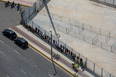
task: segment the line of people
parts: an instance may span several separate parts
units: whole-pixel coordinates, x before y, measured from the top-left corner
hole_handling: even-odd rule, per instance
[[[5,7],[11,6],[11,8],[13,8],[17,5],[15,4],[17,3],[13,2],[12,3],[8,1],[8,2],[3,3],[5,4]],[[18,12],[21,8],[21,6],[18,2],[17,6],[17,10]]]
[[[79,67],[80,66],[83,72],[84,70],[84,69],[86,66],[86,60],[84,63],[83,59],[78,56],[66,47],[65,46],[61,44],[61,45],[58,44],[58,40],[57,42],[54,38],[53,41],[53,45],[56,49],[62,53],[66,54],[67,55],[71,58],[73,59],[74,63],[72,67],[76,72],[78,70],[74,68],[78,68],[77,67],[78,66]],[[43,32],[39,29],[36,27],[35,30],[32,26],[25,24],[23,24],[27,29],[34,33],[38,34],[41,38],[45,40],[50,44],[51,44],[51,37],[44,32]],[[75,66],[76,66],[76,67],[75,67]]]

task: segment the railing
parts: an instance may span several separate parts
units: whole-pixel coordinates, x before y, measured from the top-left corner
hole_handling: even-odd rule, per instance
[[[55,22],[54,23],[55,26],[57,30],[58,30],[69,35],[84,41],[92,45],[94,45],[101,48],[102,49],[109,51],[113,53],[116,53],[116,33],[111,32],[100,28],[98,28],[94,26],[94,27],[90,25],[83,23],[77,20],[70,19],[65,17],[59,16],[55,14],[51,13],[53,19],[59,21],[59,22],[63,22],[63,24],[65,23],[68,27],[65,26],[61,24],[59,24]],[[50,26],[50,23],[46,21],[46,22],[39,22],[39,24],[44,25],[45,25],[45,23]],[[47,13],[46,13],[42,11],[42,12],[39,13],[42,15],[47,16]]]
[[[91,1],[95,1],[95,2],[103,4],[108,6],[115,7],[116,9],[116,0],[89,0]]]

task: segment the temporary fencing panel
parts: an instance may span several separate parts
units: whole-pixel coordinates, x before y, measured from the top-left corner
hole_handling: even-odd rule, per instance
[[[116,42],[114,42],[111,47],[111,52],[116,53]]]
[[[99,28],[93,27],[91,25],[90,30],[90,31],[94,33],[99,34]]]
[[[59,45],[66,46],[66,44],[60,40],[59,41]]]
[[[91,26],[87,24],[83,24],[86,26],[84,26],[85,30],[90,31]]]
[[[91,70],[92,72],[94,69],[94,63],[87,59],[87,68]]]
[[[27,19],[29,17],[29,13],[28,9],[26,9],[23,14],[24,14]]]
[[[46,35],[50,37],[51,37],[51,33],[47,31],[46,30]]]
[[[116,5],[116,0],[114,0],[114,5]]]
[[[116,77],[116,76],[115,76],[111,74],[111,77]]]
[[[104,2],[105,2],[105,0],[99,0],[97,1]]]
[[[56,27],[58,31],[60,31],[66,33],[66,27],[64,27],[60,25],[57,24],[57,27]]]
[[[99,76],[101,76],[102,72],[102,68],[98,67],[100,66],[95,65],[95,73]]]
[[[31,7],[30,6],[29,11],[30,15],[29,13],[30,16],[35,10],[35,8]]]
[[[85,63],[86,59],[83,55],[80,54],[80,58],[82,58],[84,63]]]
[[[106,3],[113,4],[113,0],[106,0]]]
[[[111,46],[106,43],[101,43],[101,48],[106,50],[111,51]]]
[[[34,29],[39,27],[39,25],[34,22],[32,22],[33,26]]]
[[[79,25],[78,25],[80,29],[83,29],[84,27],[84,23],[80,22],[79,21]]]
[[[103,71],[103,77],[111,77],[109,72],[108,72],[104,70]]]
[[[52,36],[52,39],[56,41],[55,44],[56,45],[58,45],[58,38],[56,36]]]
[[[102,30],[101,28],[101,34],[107,36],[111,33],[110,32],[106,30]]]
[[[67,45],[66,44],[66,48],[68,48],[68,50],[73,51],[73,49]]]
[[[38,0],[35,2],[36,6],[36,11],[43,3],[43,1],[42,0]]]
[[[80,57],[80,53],[73,49],[73,51],[76,55],[77,58],[77,56]]]

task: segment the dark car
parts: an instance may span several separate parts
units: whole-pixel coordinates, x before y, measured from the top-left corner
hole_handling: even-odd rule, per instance
[[[28,43],[24,38],[18,37],[14,39],[14,43],[16,43],[18,45],[22,48],[28,48]]]
[[[13,31],[9,29],[6,29],[2,31],[2,34],[12,40],[14,40],[17,36],[17,34]]]

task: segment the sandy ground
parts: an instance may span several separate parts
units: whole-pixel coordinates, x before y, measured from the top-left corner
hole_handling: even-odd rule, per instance
[[[114,33],[115,33],[116,28],[115,24],[116,24],[115,20],[116,22],[116,9],[109,7],[108,7],[104,5],[98,4],[94,2],[91,2],[87,0],[63,0],[64,1],[60,0],[52,0],[52,1],[48,3],[50,4],[48,4],[50,12],[54,15],[58,15],[62,17],[65,17],[76,22],[77,21],[79,21],[88,25],[90,25],[96,28],[100,28],[104,30],[110,31]]]

